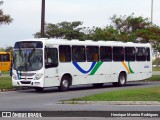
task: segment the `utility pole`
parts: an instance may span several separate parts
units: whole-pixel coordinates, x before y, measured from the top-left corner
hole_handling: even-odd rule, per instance
[[[151,0],[151,25],[153,22],[153,0]]]
[[[41,38],[44,38],[45,37],[44,34],[45,20],[45,0],[42,0],[42,4],[41,17]]]

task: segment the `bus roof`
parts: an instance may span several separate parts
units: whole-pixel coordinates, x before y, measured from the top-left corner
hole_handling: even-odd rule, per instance
[[[97,41],[88,40],[82,41],[75,39],[71,40],[63,39],[50,39],[44,38],[41,38],[37,39],[27,39],[18,41],[16,42],[29,41],[40,41],[45,45],[84,45],[99,46],[131,46],[129,47],[133,46],[142,47],[142,46],[151,47],[151,44],[149,43],[137,43],[129,42],[113,41],[105,41],[101,40]]]

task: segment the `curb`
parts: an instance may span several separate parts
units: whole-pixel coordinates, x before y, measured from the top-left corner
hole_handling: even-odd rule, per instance
[[[160,102],[158,101],[62,101],[61,104],[94,104],[109,105],[160,105]]]
[[[4,89],[0,89],[0,92],[6,92],[10,91],[23,90],[31,89],[32,88],[24,87],[19,87],[21,88],[16,88]]]
[[[12,89],[0,89],[0,92],[4,92],[11,91],[15,91],[17,89],[14,88],[10,88]]]

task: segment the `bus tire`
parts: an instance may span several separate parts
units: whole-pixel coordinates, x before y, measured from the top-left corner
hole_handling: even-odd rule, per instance
[[[123,73],[120,73],[118,78],[118,82],[113,82],[113,84],[112,82],[113,86],[118,87],[124,86],[126,83],[126,74],[122,72]]]
[[[38,92],[42,92],[44,88],[40,87],[34,87],[34,89]]]
[[[70,81],[68,77],[67,76],[63,76],[61,80],[60,86],[59,89],[61,91],[67,91],[68,90],[70,85]]]

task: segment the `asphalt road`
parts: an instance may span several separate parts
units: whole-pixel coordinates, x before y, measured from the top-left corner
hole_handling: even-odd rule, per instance
[[[160,105],[116,105],[96,104],[61,104],[60,100],[65,100],[74,98],[79,97],[81,97],[98,93],[117,90],[122,89],[136,88],[140,88],[156,86],[160,86],[160,82],[130,82],[124,87],[114,87],[110,84],[106,84],[103,88],[94,88],[94,87],[90,85],[76,86],[71,88],[70,91],[66,92],[59,92],[57,88],[47,89],[43,92],[42,93],[38,93],[32,89],[26,90],[21,90],[6,92],[0,92],[0,111],[54,111],[71,111],[69,112],[76,111],[129,111],[127,112],[134,111],[160,111]],[[136,117],[138,118],[132,117],[126,117],[128,118],[120,117],[106,117],[76,117],[55,117],[54,116],[54,120],[107,120],[116,120],[114,119],[123,120],[150,120],[150,119],[154,120],[158,120],[160,118],[154,117],[155,118],[143,117]],[[52,120],[53,118],[51,117],[48,117],[44,118],[26,118],[26,120]],[[0,120],[3,119],[2,120],[6,119],[10,120],[11,118],[0,118]],[[21,120],[21,118],[13,118],[13,119],[17,120]]]
[[[61,104],[60,100],[65,100],[74,98],[79,97],[81,97],[94,94],[96,93],[100,93],[106,91],[112,91],[122,89],[136,88],[149,87],[156,86],[160,86],[160,82],[130,82],[124,87],[114,87],[110,84],[106,84],[103,88],[94,88],[94,87],[90,85],[86,85],[73,87],[69,91],[65,92],[59,92],[57,88],[56,87],[51,89],[45,89],[45,91],[41,93],[37,93],[34,89],[25,90],[21,90],[6,92],[0,92],[0,111],[160,111],[160,106],[156,105],[115,105],[95,104],[81,104],[83,105],[77,104]]]

